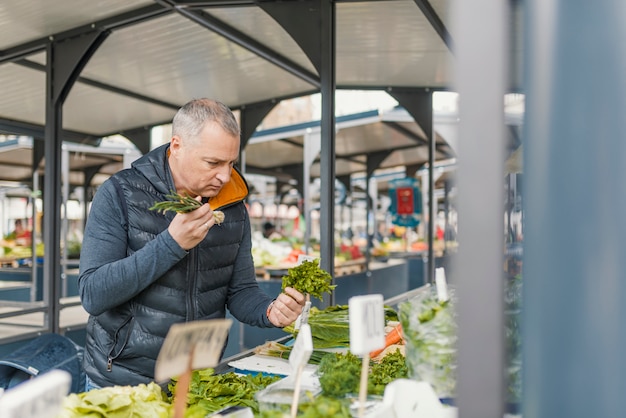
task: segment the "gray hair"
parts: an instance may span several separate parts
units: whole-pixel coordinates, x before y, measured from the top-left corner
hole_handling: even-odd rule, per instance
[[[240,127],[232,111],[225,105],[221,102],[205,98],[200,99],[193,99],[180,108],[173,119],[172,128],[172,134],[178,136],[184,140],[188,140],[195,141],[203,128],[205,123],[209,121],[217,122],[225,131],[234,136],[240,137]]]

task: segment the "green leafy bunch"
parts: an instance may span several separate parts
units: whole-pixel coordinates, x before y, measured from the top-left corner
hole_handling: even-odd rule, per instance
[[[168,200],[156,202],[154,204],[149,210],[155,210],[161,213],[164,213],[168,211],[173,211],[179,213],[185,213],[190,212],[202,206],[202,203],[187,195],[184,196],[173,191],[165,196]]]
[[[310,402],[298,404],[297,416],[300,418],[352,418],[353,416],[350,411],[348,399],[338,399],[326,396],[318,396]],[[280,410],[265,410],[254,416],[257,418],[282,418],[291,417],[290,414]]]
[[[318,369],[320,386],[324,395],[334,397],[341,397],[359,392],[362,359],[348,351],[344,353],[334,353],[321,359]],[[375,395],[383,395],[386,385],[397,379],[408,377],[408,368],[405,357],[398,349],[394,352],[388,354],[378,363],[370,362],[368,376],[368,394]]]
[[[298,265],[288,269],[287,275],[282,277],[282,291],[287,287],[291,287],[304,294],[308,294],[321,300],[324,293],[330,293],[337,285],[331,285],[332,281],[332,276],[327,272],[319,267],[319,259],[313,260],[304,260]]]
[[[350,352],[337,353],[333,356],[324,357],[321,361],[318,368],[319,380],[322,391],[324,395],[334,397],[341,397],[353,393],[358,393],[359,389],[362,360],[358,357]]]
[[[185,414],[185,418],[205,418],[207,414],[216,412],[229,406],[241,406],[250,407],[253,411],[258,412],[258,404],[254,397],[255,393],[281,378],[277,376],[266,376],[261,374],[251,375],[239,375],[233,372],[221,374],[214,374],[214,369],[208,368],[193,371],[187,401],[188,407]],[[175,395],[177,381],[173,380],[169,386],[170,391]]]
[[[405,357],[398,348],[396,351],[388,354],[383,357],[379,363],[372,363],[368,380],[368,393],[379,395],[383,395],[386,385],[397,379],[408,377],[408,368]]]

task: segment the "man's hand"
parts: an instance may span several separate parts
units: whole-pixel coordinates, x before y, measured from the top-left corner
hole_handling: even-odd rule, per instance
[[[290,287],[286,287],[283,294],[282,292],[275,300],[268,314],[268,318],[271,323],[277,327],[283,328],[294,322],[300,314],[305,304],[305,298],[303,294]]]
[[[178,213],[169,225],[168,230],[175,241],[185,250],[189,250],[202,241],[210,229],[216,222],[209,204],[204,204],[199,208],[187,213]],[[197,200],[201,200],[201,197],[197,197]]]

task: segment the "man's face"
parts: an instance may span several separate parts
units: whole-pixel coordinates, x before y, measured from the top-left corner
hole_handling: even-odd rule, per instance
[[[198,138],[192,139],[187,138],[182,139],[175,135],[171,140],[169,162],[172,171],[177,193],[185,193],[194,197],[198,195],[205,197],[212,197],[218,194],[222,187],[230,180],[232,168],[239,156],[240,139],[228,133],[216,122],[207,122],[202,129]]]

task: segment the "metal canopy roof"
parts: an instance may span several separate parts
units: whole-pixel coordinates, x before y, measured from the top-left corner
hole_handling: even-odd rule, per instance
[[[43,137],[46,107],[46,50],[53,41],[57,46],[91,36],[100,37],[90,46],[96,50],[84,65],[63,106],[64,139],[81,142],[95,141],[102,136],[125,132],[133,141],[133,132],[170,121],[178,108],[192,97],[209,97],[218,99],[235,109],[256,103],[269,102],[320,91],[319,12],[319,1],[183,0],[101,0],[95,3],[76,0],[24,0],[4,2],[0,7],[0,84],[3,93],[0,99],[0,131]],[[454,33],[450,33],[449,0],[340,1],[336,2],[336,88],[370,89],[419,88],[444,89],[450,87],[453,56],[449,47],[453,45]],[[513,66],[512,89],[520,87],[519,71]],[[521,49],[514,43],[513,57],[521,54]],[[515,26],[519,24],[519,14],[515,14]]]
[[[368,158],[377,157],[376,168],[381,169],[402,166],[421,166],[428,161],[428,141],[425,134],[405,110],[400,107],[389,112],[371,111],[336,118],[335,150],[336,154],[335,167],[337,177],[347,176],[353,173],[368,172]],[[248,171],[259,173],[268,172],[276,174],[282,172],[296,178],[302,170],[304,142],[306,137],[320,135],[320,121],[300,124],[255,132],[246,147],[246,167]],[[435,131],[436,147],[436,160],[453,159],[456,155],[450,144]],[[311,176],[320,177],[320,166],[318,158],[311,167]]]

